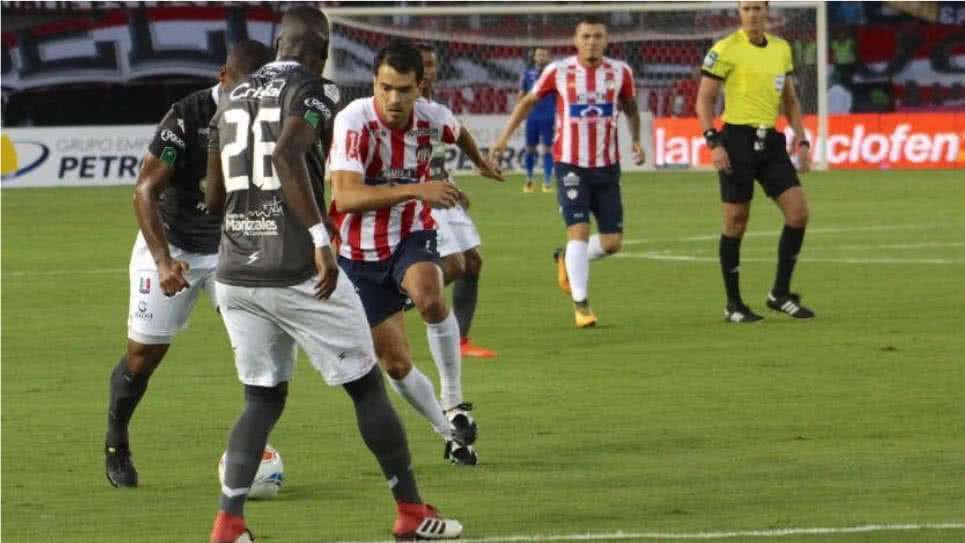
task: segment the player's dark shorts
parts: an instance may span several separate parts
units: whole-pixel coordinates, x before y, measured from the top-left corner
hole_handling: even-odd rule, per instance
[[[546,146],[552,146],[555,122],[555,117],[547,118],[528,118],[525,125],[526,141],[526,145],[530,147],[541,143]]]
[[[339,264],[355,286],[363,305],[369,325],[372,328],[397,312],[402,310],[407,297],[402,288],[402,283],[406,270],[414,264],[421,262],[432,262],[438,265],[440,260],[436,245],[436,231],[416,231],[407,237],[398,245],[390,258],[381,262],[357,261],[339,256]]]
[[[554,166],[557,179],[557,196],[562,216],[567,226],[589,222],[591,213],[595,217],[599,233],[623,233],[623,212],[620,185],[620,170],[619,163],[604,167],[583,168],[559,162]]]
[[[759,143],[755,150],[755,143],[758,139],[756,127],[744,125],[731,125],[725,124],[722,133],[722,143],[728,154],[732,170],[730,174],[719,172],[721,200],[728,203],[744,203],[752,200],[755,178],[760,184],[769,198],[776,198],[788,189],[801,184],[786,149],[786,139],[783,133],[768,129],[763,140],[763,149]]]

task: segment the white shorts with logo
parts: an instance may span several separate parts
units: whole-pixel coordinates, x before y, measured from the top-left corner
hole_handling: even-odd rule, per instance
[[[170,344],[176,334],[187,327],[189,317],[201,292],[206,290],[213,307],[218,307],[214,295],[214,274],[217,263],[217,254],[204,254],[189,252],[169,244],[169,250],[172,258],[186,262],[190,268],[185,277],[190,286],[176,295],[169,297],[165,296],[161,288],[156,265],[142,234],[139,232],[132,251],[129,267],[130,286],[128,328],[128,338],[144,345]]]
[[[312,365],[329,385],[336,386],[357,380],[370,372],[377,362],[370,330],[361,301],[347,275],[340,271],[336,288],[328,300],[322,301],[314,298],[314,287],[317,283],[317,276],[297,285],[286,287],[244,287],[215,282],[221,313],[229,335],[239,379],[244,385],[272,387],[292,379],[296,357],[296,347],[300,347],[307,355]]]
[[[433,218],[437,223],[437,248],[441,258],[454,254],[465,252],[481,245],[480,236],[471,218],[464,208],[460,206],[447,209],[432,209]]]

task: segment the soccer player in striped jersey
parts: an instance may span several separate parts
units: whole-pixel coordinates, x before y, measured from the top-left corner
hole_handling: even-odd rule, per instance
[[[502,181],[500,174],[481,156],[472,137],[445,107],[419,99],[424,72],[421,53],[409,42],[395,40],[377,54],[374,64],[374,97],[356,99],[336,116],[330,157],[333,190],[332,215],[342,240],[338,261],[355,285],[364,305],[379,360],[393,387],[428,420],[445,441],[445,458],[452,462],[473,465],[478,459],[471,446],[476,438],[476,426],[462,392],[459,324],[445,302],[432,207],[452,208],[460,199],[459,189],[451,183],[427,180],[433,148],[441,144],[461,144],[482,175]],[[403,306],[408,295],[427,324],[430,350],[440,373],[441,402],[436,399],[431,381],[413,365],[404,327]]]
[[[453,311],[459,324],[461,353],[462,357],[493,358],[497,355],[495,351],[476,345],[470,340],[469,332],[476,309],[479,279],[483,261],[478,248],[481,244],[479,233],[468,212],[469,200],[463,192],[463,200],[451,208],[433,210],[433,217],[437,224],[437,248],[441,257],[445,284],[453,283]],[[422,55],[424,74],[421,94],[424,99],[434,103],[432,99],[433,86],[437,78],[437,54],[432,46],[423,42],[416,44]],[[455,180],[446,167],[446,156],[449,145],[441,145],[434,148],[429,170],[430,180],[445,181],[455,184]]]
[[[643,164],[645,157],[640,141],[640,119],[632,70],[625,62],[603,56],[609,39],[605,22],[589,15],[577,24],[574,38],[577,54],[553,63],[544,71],[529,93],[517,103],[505,128],[495,144],[490,149],[490,159],[496,161],[506,148],[510,137],[542,97],[553,94],[557,95],[556,130],[553,151],[556,163],[557,197],[567,229],[568,244],[554,253],[560,289],[571,295],[574,304],[576,325],[581,328],[594,326],[598,320],[588,304],[589,262],[614,254],[622,248],[623,214],[620,190],[620,162],[617,137],[617,119],[621,110],[625,113],[630,131],[635,163]],[[590,236],[590,213],[596,218],[598,234]]]

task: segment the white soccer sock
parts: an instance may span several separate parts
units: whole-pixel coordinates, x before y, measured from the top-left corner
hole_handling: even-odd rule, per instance
[[[576,302],[581,302],[587,299],[588,282],[589,278],[588,242],[579,240],[570,240],[567,244],[565,254],[565,262],[568,279],[570,284],[572,299]]]
[[[450,409],[464,402],[463,401],[461,378],[461,358],[459,325],[451,309],[446,318],[438,323],[426,323],[428,341],[431,353],[440,374],[441,403],[444,409]]]
[[[391,386],[424,417],[429,420],[435,431],[448,440],[452,438],[451,424],[445,416],[442,408],[435,396],[433,384],[419,369],[413,366],[407,375],[400,380],[388,379]]]
[[[588,260],[592,261],[609,256],[602,247],[599,234],[594,234],[589,238],[588,245]]]

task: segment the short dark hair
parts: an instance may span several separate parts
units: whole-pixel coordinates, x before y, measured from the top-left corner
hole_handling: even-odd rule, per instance
[[[376,74],[381,66],[386,65],[401,73],[407,73],[414,72],[416,76],[416,80],[422,82],[424,75],[424,67],[420,50],[409,40],[395,39],[377,53],[373,65],[373,73]]]
[[[238,42],[233,45],[229,51],[227,56],[226,65],[240,75],[246,75],[254,72],[264,65],[272,60],[273,52],[268,46],[258,41],[245,39]]]
[[[603,18],[599,16],[590,14],[584,14],[578,18],[575,26],[579,26],[580,24],[595,25],[602,25],[606,27],[608,25]]]

